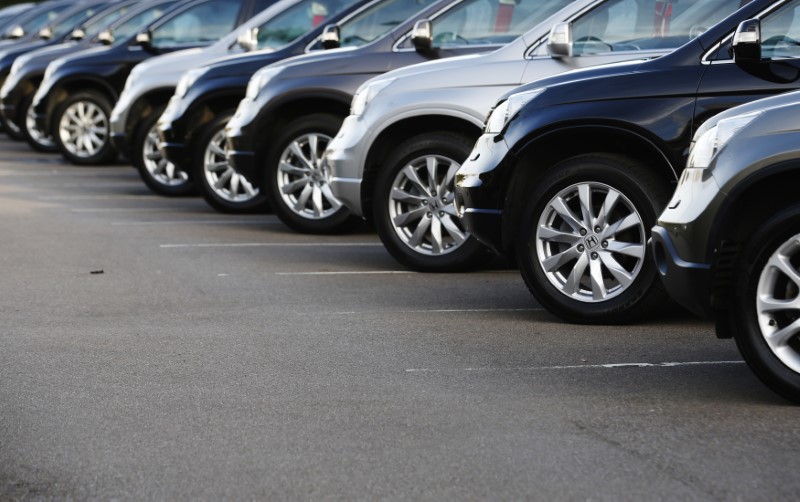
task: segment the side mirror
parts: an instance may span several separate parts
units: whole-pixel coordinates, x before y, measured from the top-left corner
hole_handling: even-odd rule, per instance
[[[732,45],[734,61],[738,63],[745,62],[756,62],[762,59],[760,24],[760,20],[756,19],[752,19],[741,22],[734,35]]]
[[[82,40],[86,37],[86,33],[82,28],[78,28],[73,31],[70,36],[70,40],[78,41]]]
[[[258,42],[257,38],[259,29],[255,27],[248,30],[243,31],[237,38],[237,44],[246,51],[251,51],[256,50],[258,46]]]
[[[5,36],[9,39],[17,39],[21,38],[26,34],[22,26],[17,25],[7,30]]]
[[[338,25],[326,25],[321,36],[321,43],[323,48],[327,50],[341,47],[340,34],[340,30]]]
[[[135,39],[135,43],[140,46],[147,50],[152,50],[152,37],[149,31],[138,33]]]
[[[416,22],[412,31],[412,43],[417,51],[422,52],[429,52],[433,50],[432,28],[431,21],[427,19],[423,19]]]
[[[547,48],[552,58],[568,58],[573,56],[573,48],[574,50],[573,39],[572,24],[568,22],[562,22],[553,26],[548,37]]]
[[[97,35],[97,39],[101,44],[106,45],[112,45],[114,42],[114,37],[112,32],[108,29],[102,31]]]
[[[53,34],[53,30],[52,28],[48,26],[41,29],[38,34],[39,38],[43,39],[44,40],[48,40],[52,38]]]

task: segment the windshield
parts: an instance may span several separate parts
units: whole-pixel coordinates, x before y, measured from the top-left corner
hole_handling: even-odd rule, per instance
[[[53,25],[53,34],[51,39],[57,39],[72,32],[76,28],[85,20],[95,15],[100,9],[96,6],[91,8],[87,8],[73,14],[67,18],[58,20]]]
[[[59,15],[62,11],[66,9],[67,5],[64,4],[41,12],[31,18],[24,21],[21,25],[26,34],[36,32],[53,22]]]
[[[170,8],[175,2],[164,3],[142,11],[119,24],[112,29],[115,40],[115,45],[127,39],[135,34],[144,27],[162,17]]]
[[[301,1],[272,18],[258,28],[257,49],[276,49],[284,46],[300,37],[309,31],[325,22],[329,17],[335,15],[352,4],[356,0],[301,0]]]
[[[89,20],[83,27],[86,33],[86,37],[90,39],[97,35],[101,31],[112,23],[128,13],[131,9],[131,4],[115,9],[102,15],[97,16]]]

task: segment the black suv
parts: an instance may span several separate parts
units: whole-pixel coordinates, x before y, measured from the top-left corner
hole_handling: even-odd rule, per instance
[[[733,106],[800,87],[800,22],[800,0],[754,0],[686,45],[661,58],[574,72],[524,85],[502,99],[487,119],[486,131],[458,173],[456,205],[463,223],[477,238],[499,252],[515,256],[526,284],[543,307],[569,321],[587,323],[627,322],[661,305],[665,295],[645,251],[650,228],[667,202],[686,161],[692,133],[710,117]]]
[[[78,46],[77,42],[84,34],[79,28],[124,10],[129,2],[100,0],[98,1],[87,1],[79,4],[75,7],[64,12],[48,26],[40,30],[38,39],[25,44],[16,45],[0,52],[0,79],[6,81],[13,65],[20,56],[49,48],[59,47],[65,44],[72,46]],[[11,138],[20,140],[26,137],[21,124],[24,120],[25,111],[12,105],[5,100],[0,105],[0,122]]]
[[[150,57],[178,50],[209,45],[252,16],[256,7],[263,0],[184,0],[144,30],[137,33],[115,33],[110,47],[90,49],[55,61],[50,65],[34,98],[33,111],[38,129],[51,134],[64,157],[76,164],[99,164],[111,161],[117,154],[110,142],[109,127],[110,111],[123,88],[128,75],[135,65]]]

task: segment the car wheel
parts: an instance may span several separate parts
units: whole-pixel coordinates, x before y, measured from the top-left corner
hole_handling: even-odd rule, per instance
[[[21,128],[16,125],[13,121],[9,120],[2,114],[0,114],[0,126],[7,136],[13,140],[20,141],[24,139]]]
[[[732,296],[734,302],[729,311],[734,337],[742,356],[761,381],[777,393],[795,402],[800,402],[800,206],[781,213],[759,226],[759,230],[752,238],[748,238],[737,265]]]
[[[193,168],[194,172],[192,177],[201,195],[212,208],[224,213],[253,213],[264,212],[269,209],[267,198],[262,191],[252,185],[246,178],[235,171],[226,159],[226,151],[227,145],[225,127],[233,113],[226,113],[219,116],[206,126],[199,136]]]
[[[166,159],[158,148],[159,140],[157,129],[157,122],[163,111],[163,107],[156,110],[143,120],[134,136],[133,151],[133,163],[143,181],[151,191],[159,195],[168,196],[186,196],[196,194],[195,186],[188,173]]]
[[[375,227],[384,245],[396,260],[413,270],[443,272],[464,270],[474,268],[489,257],[488,249],[465,231],[456,214],[454,187],[455,174],[472,149],[474,141],[459,133],[437,132],[417,136],[402,143],[385,163],[386,168],[379,173],[372,203]]]
[[[526,192],[525,200],[531,202],[524,208],[516,246],[516,256],[524,281],[536,299],[549,311],[569,322],[607,324],[630,322],[648,314],[666,299],[666,293],[656,275],[655,265],[647,257],[646,244],[650,231],[669,196],[669,184],[661,180],[645,166],[629,158],[617,155],[589,154],[574,157],[561,162],[551,169]]]
[[[52,137],[39,130],[36,126],[35,116],[33,108],[33,97],[32,95],[24,101],[21,112],[20,122],[22,125],[22,135],[27,142],[34,150],[45,153],[53,153],[58,151],[56,144]]]
[[[338,233],[354,228],[362,220],[353,216],[345,206],[333,195],[328,182],[328,174],[321,160],[327,145],[338,131],[343,119],[332,114],[312,114],[288,123],[269,156],[265,172],[265,183],[273,210],[282,222],[294,230],[307,233]]]
[[[106,97],[96,92],[86,91],[73,94],[67,100],[57,107],[54,117],[55,130],[54,137],[57,146],[66,159],[75,164],[84,165],[96,165],[110,163],[116,158],[117,154],[110,142],[110,133],[109,120],[111,105]]]

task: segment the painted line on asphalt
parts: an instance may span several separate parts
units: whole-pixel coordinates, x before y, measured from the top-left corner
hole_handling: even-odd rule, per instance
[[[236,225],[277,225],[281,223],[279,222],[248,220],[190,220],[173,220],[151,221],[115,221],[111,223],[114,226],[138,226],[161,225],[199,224],[213,224]]]
[[[406,369],[405,372],[410,373],[432,373],[455,372],[509,371],[536,371],[559,370],[588,369],[617,369],[640,368],[667,368],[689,366],[718,365],[725,365],[744,364],[744,361],[700,361],[678,362],[648,363],[616,363],[589,365],[580,365],[515,367],[477,367],[448,369],[416,368]]]
[[[546,309],[536,308],[512,309],[499,309],[485,308],[483,309],[429,309],[411,310],[389,311],[354,311],[332,312],[328,315],[355,315],[378,314],[395,314],[418,313],[474,313],[497,312],[538,312],[543,311]]]
[[[316,243],[209,243],[187,244],[162,244],[158,246],[161,248],[171,249],[190,248],[227,248],[250,247],[365,247],[382,246],[382,243],[340,243],[336,242],[324,243],[314,242]],[[290,273],[279,273],[276,275],[294,275],[302,273]],[[301,274],[310,274],[306,272]]]
[[[179,209],[178,207],[169,207],[155,208],[149,207],[147,208],[76,208],[70,209],[70,212],[77,213],[123,213],[130,212],[134,213],[147,212],[154,212],[175,211]]]
[[[36,199],[43,201],[61,201],[84,200],[119,200],[123,199],[128,200],[163,200],[162,196],[152,195],[54,195],[50,196],[40,196]]]
[[[283,276],[318,276],[351,275],[381,275],[404,274],[416,274],[419,272],[403,270],[389,270],[387,271],[331,271],[309,272],[278,272],[274,275]]]

